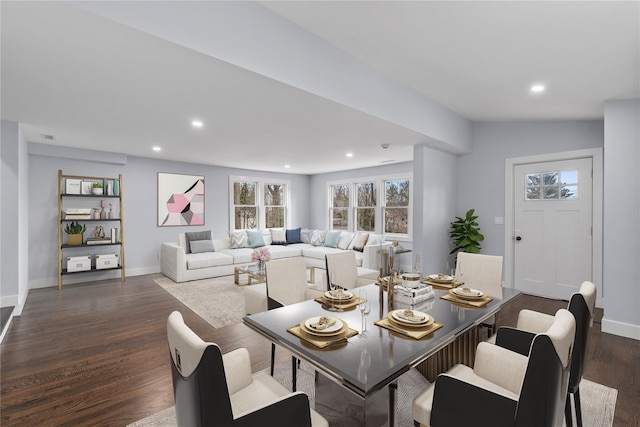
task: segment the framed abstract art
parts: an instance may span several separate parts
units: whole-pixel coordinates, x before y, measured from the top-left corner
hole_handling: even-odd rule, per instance
[[[204,176],[180,174],[158,172],[158,187],[157,225],[161,227],[170,226],[199,226],[204,225],[205,188],[204,181]]]

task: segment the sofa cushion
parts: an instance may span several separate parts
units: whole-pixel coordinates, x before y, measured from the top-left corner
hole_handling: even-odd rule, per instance
[[[302,243],[312,244],[311,243],[311,237],[312,237],[315,230],[309,229],[305,229],[301,230],[301,239]]]
[[[354,233],[348,232],[343,232],[345,231],[341,232],[340,238],[338,242],[337,247],[344,250],[348,249],[349,245],[353,239],[354,235]]]
[[[195,232],[185,232],[186,249],[186,253],[192,253],[190,242],[193,241],[210,240],[212,239],[210,230],[205,231]]]
[[[310,243],[314,246],[322,246],[324,245],[325,233],[327,232],[320,230],[314,230]]]
[[[368,237],[366,244],[367,245],[378,245],[384,242],[384,237],[383,235],[371,233]]]
[[[244,248],[248,247],[248,239],[247,235],[246,230],[234,230],[229,232],[229,236],[231,240],[231,244],[230,248],[234,249],[239,248]]]
[[[296,246],[298,245],[293,246],[285,245],[273,245],[269,247],[271,255],[271,259],[278,259],[285,258],[298,257],[302,256],[302,249]]]
[[[344,251],[336,248],[332,248],[323,246],[313,246],[315,247],[307,248],[302,250],[302,256],[306,257],[324,260],[326,254],[339,253]]]
[[[248,246],[251,248],[256,248],[260,247],[265,246],[265,242],[261,231],[253,230],[246,230],[246,232],[248,239]]]
[[[340,238],[341,232],[339,231],[327,231],[325,237],[324,241],[323,246],[327,247],[336,248],[339,240]]]
[[[212,240],[191,240],[190,243],[191,253],[215,252],[214,244]]]
[[[228,265],[233,263],[233,258],[229,255],[223,253],[217,252],[205,252],[207,253],[187,254],[186,256],[187,270],[193,270],[203,268],[221,266]]]
[[[369,233],[359,232],[358,232],[354,238],[352,242],[352,246],[354,251],[363,252],[364,247],[366,244],[368,239]]]
[[[219,251],[219,253],[224,253],[232,258],[231,264],[247,264],[252,263],[251,257],[254,251],[254,248],[239,248],[235,249],[223,249]]]
[[[284,229],[270,229],[271,241],[271,245],[285,245],[289,242],[287,242],[286,234]]]
[[[298,229],[287,229],[286,232],[286,238],[287,244],[290,244],[303,243],[301,239],[301,228],[296,228]]]

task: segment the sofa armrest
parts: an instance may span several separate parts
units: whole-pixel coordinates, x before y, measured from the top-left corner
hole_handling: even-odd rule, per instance
[[[176,282],[180,282],[182,279],[182,273],[185,272],[187,267],[186,262],[185,250],[176,242],[166,242],[161,244],[161,269],[162,273]]]
[[[379,271],[381,266],[381,255],[380,250],[388,250],[391,246],[391,242],[384,242],[381,244],[369,245],[365,245],[363,249],[363,260],[362,267],[363,267]]]

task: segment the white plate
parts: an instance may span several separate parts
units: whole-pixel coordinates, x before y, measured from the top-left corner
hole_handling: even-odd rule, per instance
[[[311,325],[319,322],[320,316],[315,316],[317,317],[312,317],[308,319],[304,322],[305,327],[309,330],[315,333],[320,334],[330,334],[334,332],[338,331],[343,328],[343,323],[341,320],[333,318],[336,322],[331,326],[321,330],[314,329]]]
[[[341,300],[349,300],[353,297],[353,293],[348,291],[344,291],[340,294],[337,296],[333,296],[330,291],[326,291],[324,295],[326,299]]]
[[[446,275],[442,278],[437,277],[440,275],[436,274],[432,274],[428,276],[432,281],[442,283],[448,283],[453,282],[453,277],[451,276]]]
[[[420,311],[414,310],[413,311],[414,316],[424,317],[424,320],[420,321],[414,321],[401,317],[401,313],[405,310],[394,310],[392,313],[393,319],[403,323],[407,323],[419,325],[426,324],[430,319],[429,315]]]
[[[454,288],[449,291],[459,297],[467,299],[478,299],[483,297],[484,293],[479,290],[469,288],[457,287],[459,288]]]

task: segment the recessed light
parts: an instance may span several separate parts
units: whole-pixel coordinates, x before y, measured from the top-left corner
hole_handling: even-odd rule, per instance
[[[199,120],[193,120],[191,123],[193,127],[199,128],[203,127],[203,122]]]
[[[154,152],[158,152],[162,151],[161,147],[157,146],[155,146],[152,148]]]
[[[353,153],[349,152],[347,154],[346,152],[346,157],[353,157]]]
[[[533,93],[540,93],[545,91],[545,86],[541,84],[535,84],[531,86],[530,91]]]
[[[284,167],[284,168],[288,168],[286,169],[290,168],[290,165],[289,164],[285,164]]]

